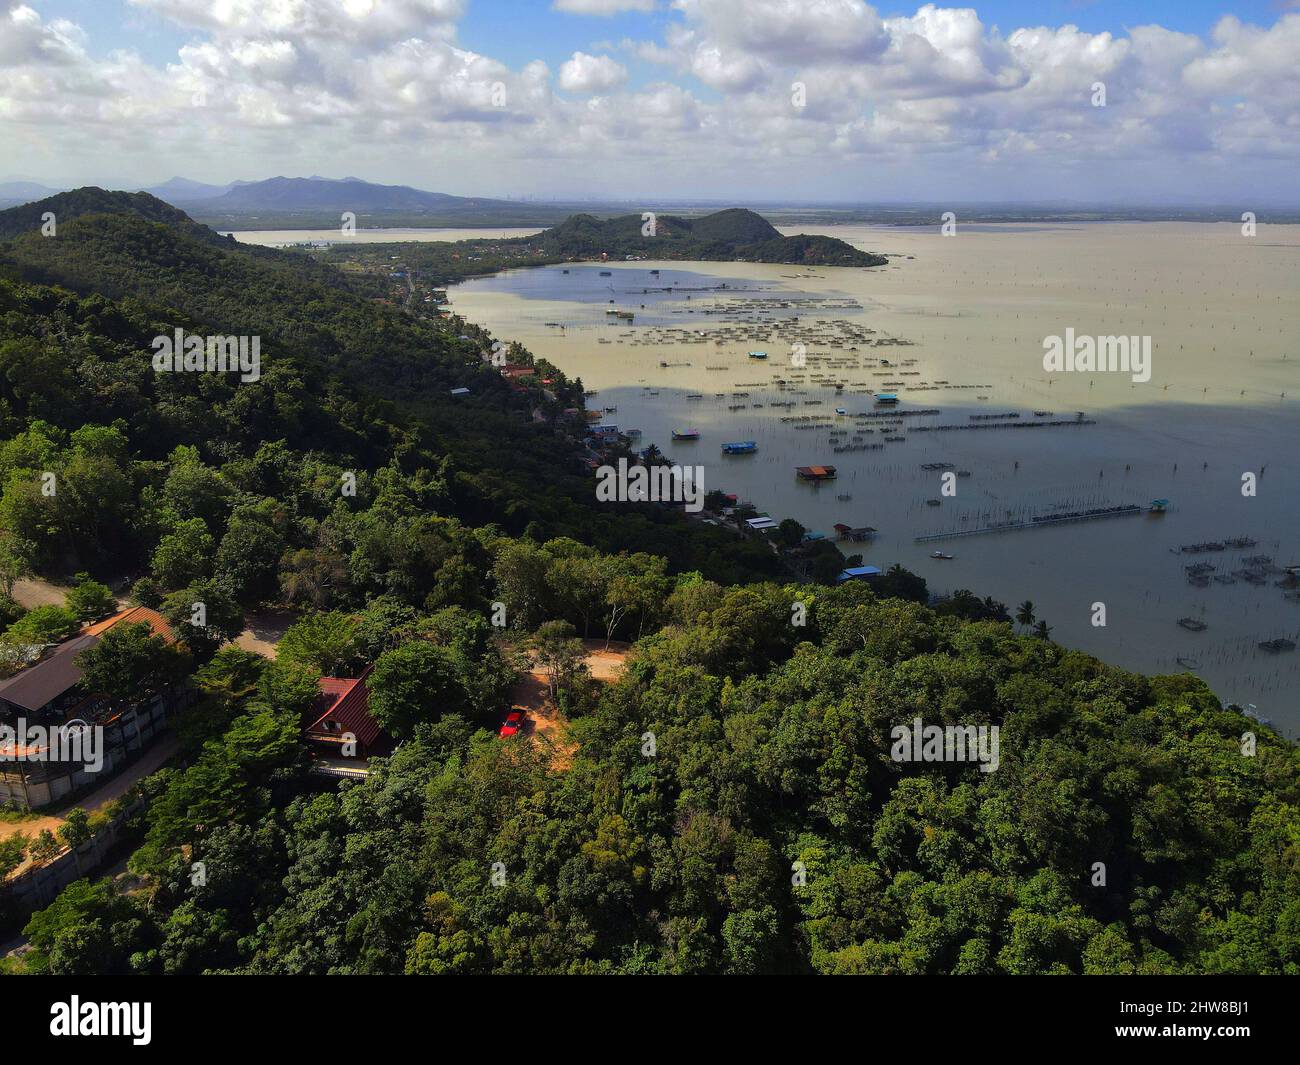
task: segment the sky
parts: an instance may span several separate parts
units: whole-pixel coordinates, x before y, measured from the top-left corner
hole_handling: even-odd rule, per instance
[[[871,5],[860,0],[0,0],[0,179],[135,189],[178,175],[215,184],[283,175],[348,176],[463,195],[634,201],[696,198],[737,202],[1044,201],[1300,205],[1300,0],[990,0],[973,7]]]

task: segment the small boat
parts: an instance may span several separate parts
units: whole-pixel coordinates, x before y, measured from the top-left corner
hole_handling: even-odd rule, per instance
[[[1198,663],[1193,659],[1182,657],[1178,657],[1176,660],[1178,664],[1186,668],[1195,670],[1199,668]]]
[[[749,351],[747,354],[750,359],[759,360],[766,360],[768,357],[768,353],[764,351]]]
[[[941,506],[941,500],[933,498],[931,499],[927,499],[926,504],[928,506],[936,507]]]
[[[889,406],[896,405],[899,401],[897,395],[892,393],[878,393],[875,398],[876,404],[880,406]]]
[[[617,413],[617,406],[608,406],[604,408],[606,413]]]
[[[726,454],[751,454],[757,452],[757,443],[754,441],[741,441],[739,442],[730,442],[722,444],[722,452]]]
[[[1281,638],[1260,642],[1258,646],[1263,650],[1269,651],[1271,653],[1277,653],[1285,651],[1293,651],[1296,647],[1296,643],[1289,639]]]
[[[606,277],[612,277],[612,271],[601,271],[599,276]]]
[[[1204,631],[1207,627],[1205,622],[1193,617],[1185,617],[1178,619],[1177,624],[1187,630],[1195,632]]]
[[[933,559],[951,560],[956,556],[936,550],[931,553],[929,557]]]
[[[690,441],[697,440],[701,437],[699,431],[695,429],[688,429],[684,430],[674,429],[671,432],[672,439],[680,441]]]
[[[848,413],[846,409],[838,406],[835,410],[836,415],[841,416],[846,416]]]
[[[651,276],[660,276],[660,269],[652,269],[650,272]]]

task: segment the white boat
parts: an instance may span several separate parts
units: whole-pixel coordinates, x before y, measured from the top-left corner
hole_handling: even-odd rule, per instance
[[[956,557],[951,554],[936,550],[930,553],[930,558],[935,559],[950,560]]]

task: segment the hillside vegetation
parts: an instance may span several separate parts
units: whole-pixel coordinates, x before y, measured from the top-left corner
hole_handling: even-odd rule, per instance
[[[32,233],[28,215],[1,214],[0,341],[0,577],[90,574],[129,580],[135,600],[161,608],[181,637],[178,650],[137,631],[106,637],[91,667],[127,699],[138,679],[184,670],[203,697],[176,722],[181,755],[147,780],[128,877],[79,879],[24,925],[32,952],[0,967],[34,973],[1300,973],[1300,751],[1185,676],[1145,678],[1011,629],[1003,605],[964,592],[930,606],[925,581],[895,568],[875,589],[790,583],[768,547],[650,506],[597,505],[563,408],[580,403],[581,383],[536,359],[537,382],[513,392],[479,356],[492,341],[481,329],[376,302],[371,284],[301,255],[243,248],[141,202],[81,190],[62,201],[57,238]],[[361,783],[327,784],[309,776],[298,728],[322,675],[353,676],[372,663],[372,710],[401,746]],[[180,326],[191,332],[261,334],[263,373],[254,383],[221,373],[155,373],[149,340]],[[543,661],[570,727],[563,769],[544,738],[496,736],[521,647]],[[1000,728],[999,766],[895,761],[891,730],[915,721]],[[61,636],[103,609],[108,590],[77,576],[75,604],[25,615],[0,596],[9,644]],[[267,603],[301,612],[273,663],[223,643]],[[611,685],[584,676],[579,635],[632,641],[626,673]],[[710,225],[761,237],[753,222],[734,215]],[[190,622],[191,603],[207,603],[207,625]],[[16,926],[0,894],[0,933]]]

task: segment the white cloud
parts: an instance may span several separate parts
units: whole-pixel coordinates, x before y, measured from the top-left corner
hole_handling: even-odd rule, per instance
[[[1278,175],[1300,158],[1300,14],[1283,14],[1266,27],[1224,17],[1207,38],[1150,25],[1094,34],[1069,25],[993,29],[973,9],[924,4],[911,15],[885,18],[862,0],[675,0],[656,38],[622,41],[619,51],[663,70],[660,83],[631,89],[627,67],[589,43],[553,70],[540,60],[513,64],[460,46],[456,31],[466,0],[128,0],[193,33],[172,62],[158,66],[131,51],[95,54],[80,27],[65,19],[44,19],[30,3],[0,0],[0,133],[27,168],[48,167],[48,179],[77,180],[59,169],[88,168],[82,180],[108,181],[105,164],[215,178],[326,170],[320,159],[337,159],[340,174],[372,165],[371,178],[410,182],[431,171],[459,189],[487,174],[498,192],[528,191],[538,172],[502,162],[553,163],[556,173],[633,181],[630,159],[646,174],[666,174],[697,192],[740,173],[769,175],[773,183],[815,171],[846,188],[866,169],[947,181],[980,167],[1015,178],[1032,166],[1095,170],[1099,158],[1117,175],[1159,174],[1190,187],[1203,173],[1292,190]],[[651,5],[620,0],[557,0],[556,9],[594,14]],[[1107,107],[1091,107],[1091,85],[1107,86]],[[802,83],[807,106],[792,106],[791,83]],[[412,173],[412,160],[439,160],[438,166]],[[896,193],[911,194],[916,183],[903,176]],[[1041,193],[1058,191],[1045,169]]]
[[[365,41],[380,39],[392,40],[410,34],[425,32],[453,21],[464,14],[465,0],[128,0],[131,4],[149,10],[181,25],[220,33],[252,36],[261,34],[278,36]]]
[[[608,91],[624,83],[628,75],[626,68],[608,56],[594,56],[576,50],[569,60],[560,67],[559,86],[567,92],[587,94]]]

